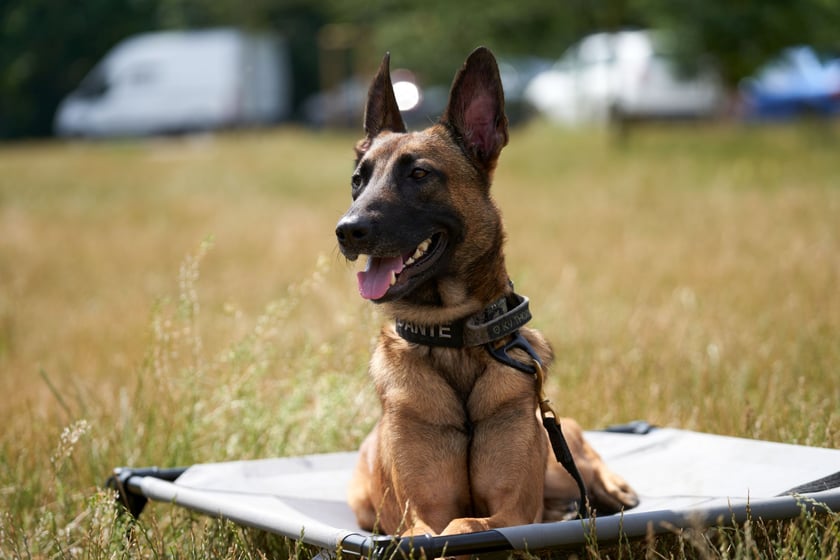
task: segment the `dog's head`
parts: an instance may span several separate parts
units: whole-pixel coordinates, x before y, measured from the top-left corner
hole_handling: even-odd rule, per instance
[[[384,59],[369,91],[364,122],[365,137],[356,145],[357,164],[351,179],[353,203],[335,228],[340,250],[350,260],[367,255],[367,270],[358,273],[359,291],[364,298],[389,305],[395,315],[420,321],[449,319],[478,310],[505,291],[507,283],[502,254],[503,233],[500,215],[488,193],[494,168],[508,137],[503,91],[495,58],[485,47],[474,50],[455,77],[446,110],[438,123],[420,132],[407,132],[397,105],[390,78],[388,54]]]

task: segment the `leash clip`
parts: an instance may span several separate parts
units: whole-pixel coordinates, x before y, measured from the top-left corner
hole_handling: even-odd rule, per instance
[[[535,350],[528,341],[524,338],[519,330],[513,332],[513,338],[509,342],[497,346],[491,343],[486,344],[486,348],[493,358],[502,363],[529,375],[536,375],[538,371],[536,366],[521,361],[511,357],[509,353],[511,350],[518,349],[525,351],[533,360],[537,364],[541,365],[541,361]]]

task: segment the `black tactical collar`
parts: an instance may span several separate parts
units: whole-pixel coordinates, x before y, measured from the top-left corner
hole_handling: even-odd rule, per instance
[[[480,313],[448,323],[431,325],[420,325],[396,319],[396,332],[404,339],[410,342],[430,346],[456,348],[480,346],[497,341],[515,333],[531,319],[528,298],[512,292],[507,296],[500,298],[486,307]]]

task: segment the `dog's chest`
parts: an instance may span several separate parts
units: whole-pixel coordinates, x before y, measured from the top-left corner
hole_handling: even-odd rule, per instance
[[[489,358],[486,352],[479,348],[448,349],[406,344],[404,340],[395,344],[382,344],[375,353],[371,369],[376,386],[383,400],[403,400],[408,396],[412,407],[418,405],[420,401],[429,401],[430,405],[437,407],[457,406],[464,407],[487,373]]]
[[[486,370],[486,365],[485,361],[476,356],[474,351],[468,350],[454,350],[438,348],[433,348],[428,356],[429,368],[448,384],[459,398],[459,400],[466,401],[469,397],[481,377]]]

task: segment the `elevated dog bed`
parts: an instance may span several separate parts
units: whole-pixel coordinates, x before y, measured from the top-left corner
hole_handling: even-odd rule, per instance
[[[340,549],[343,555],[383,558],[398,550],[408,554],[423,547],[428,557],[508,550],[536,550],[577,546],[593,538],[603,541],[644,536],[649,532],[661,533],[678,528],[743,522],[746,518],[781,519],[797,517],[804,510],[840,511],[840,450],[783,444],[662,428],[653,428],[642,422],[602,431],[587,431],[587,438],[613,469],[625,477],[640,495],[640,505],[621,514],[551,523],[524,525],[462,535],[403,538],[375,535],[358,529],[353,515],[345,501],[346,491],[356,460],[356,452],[323,454],[298,457],[194,465],[184,469],[116,469],[107,484],[119,491],[122,501],[134,515],[138,515],[148,499],[163,502],[305,542],[330,554]]]

